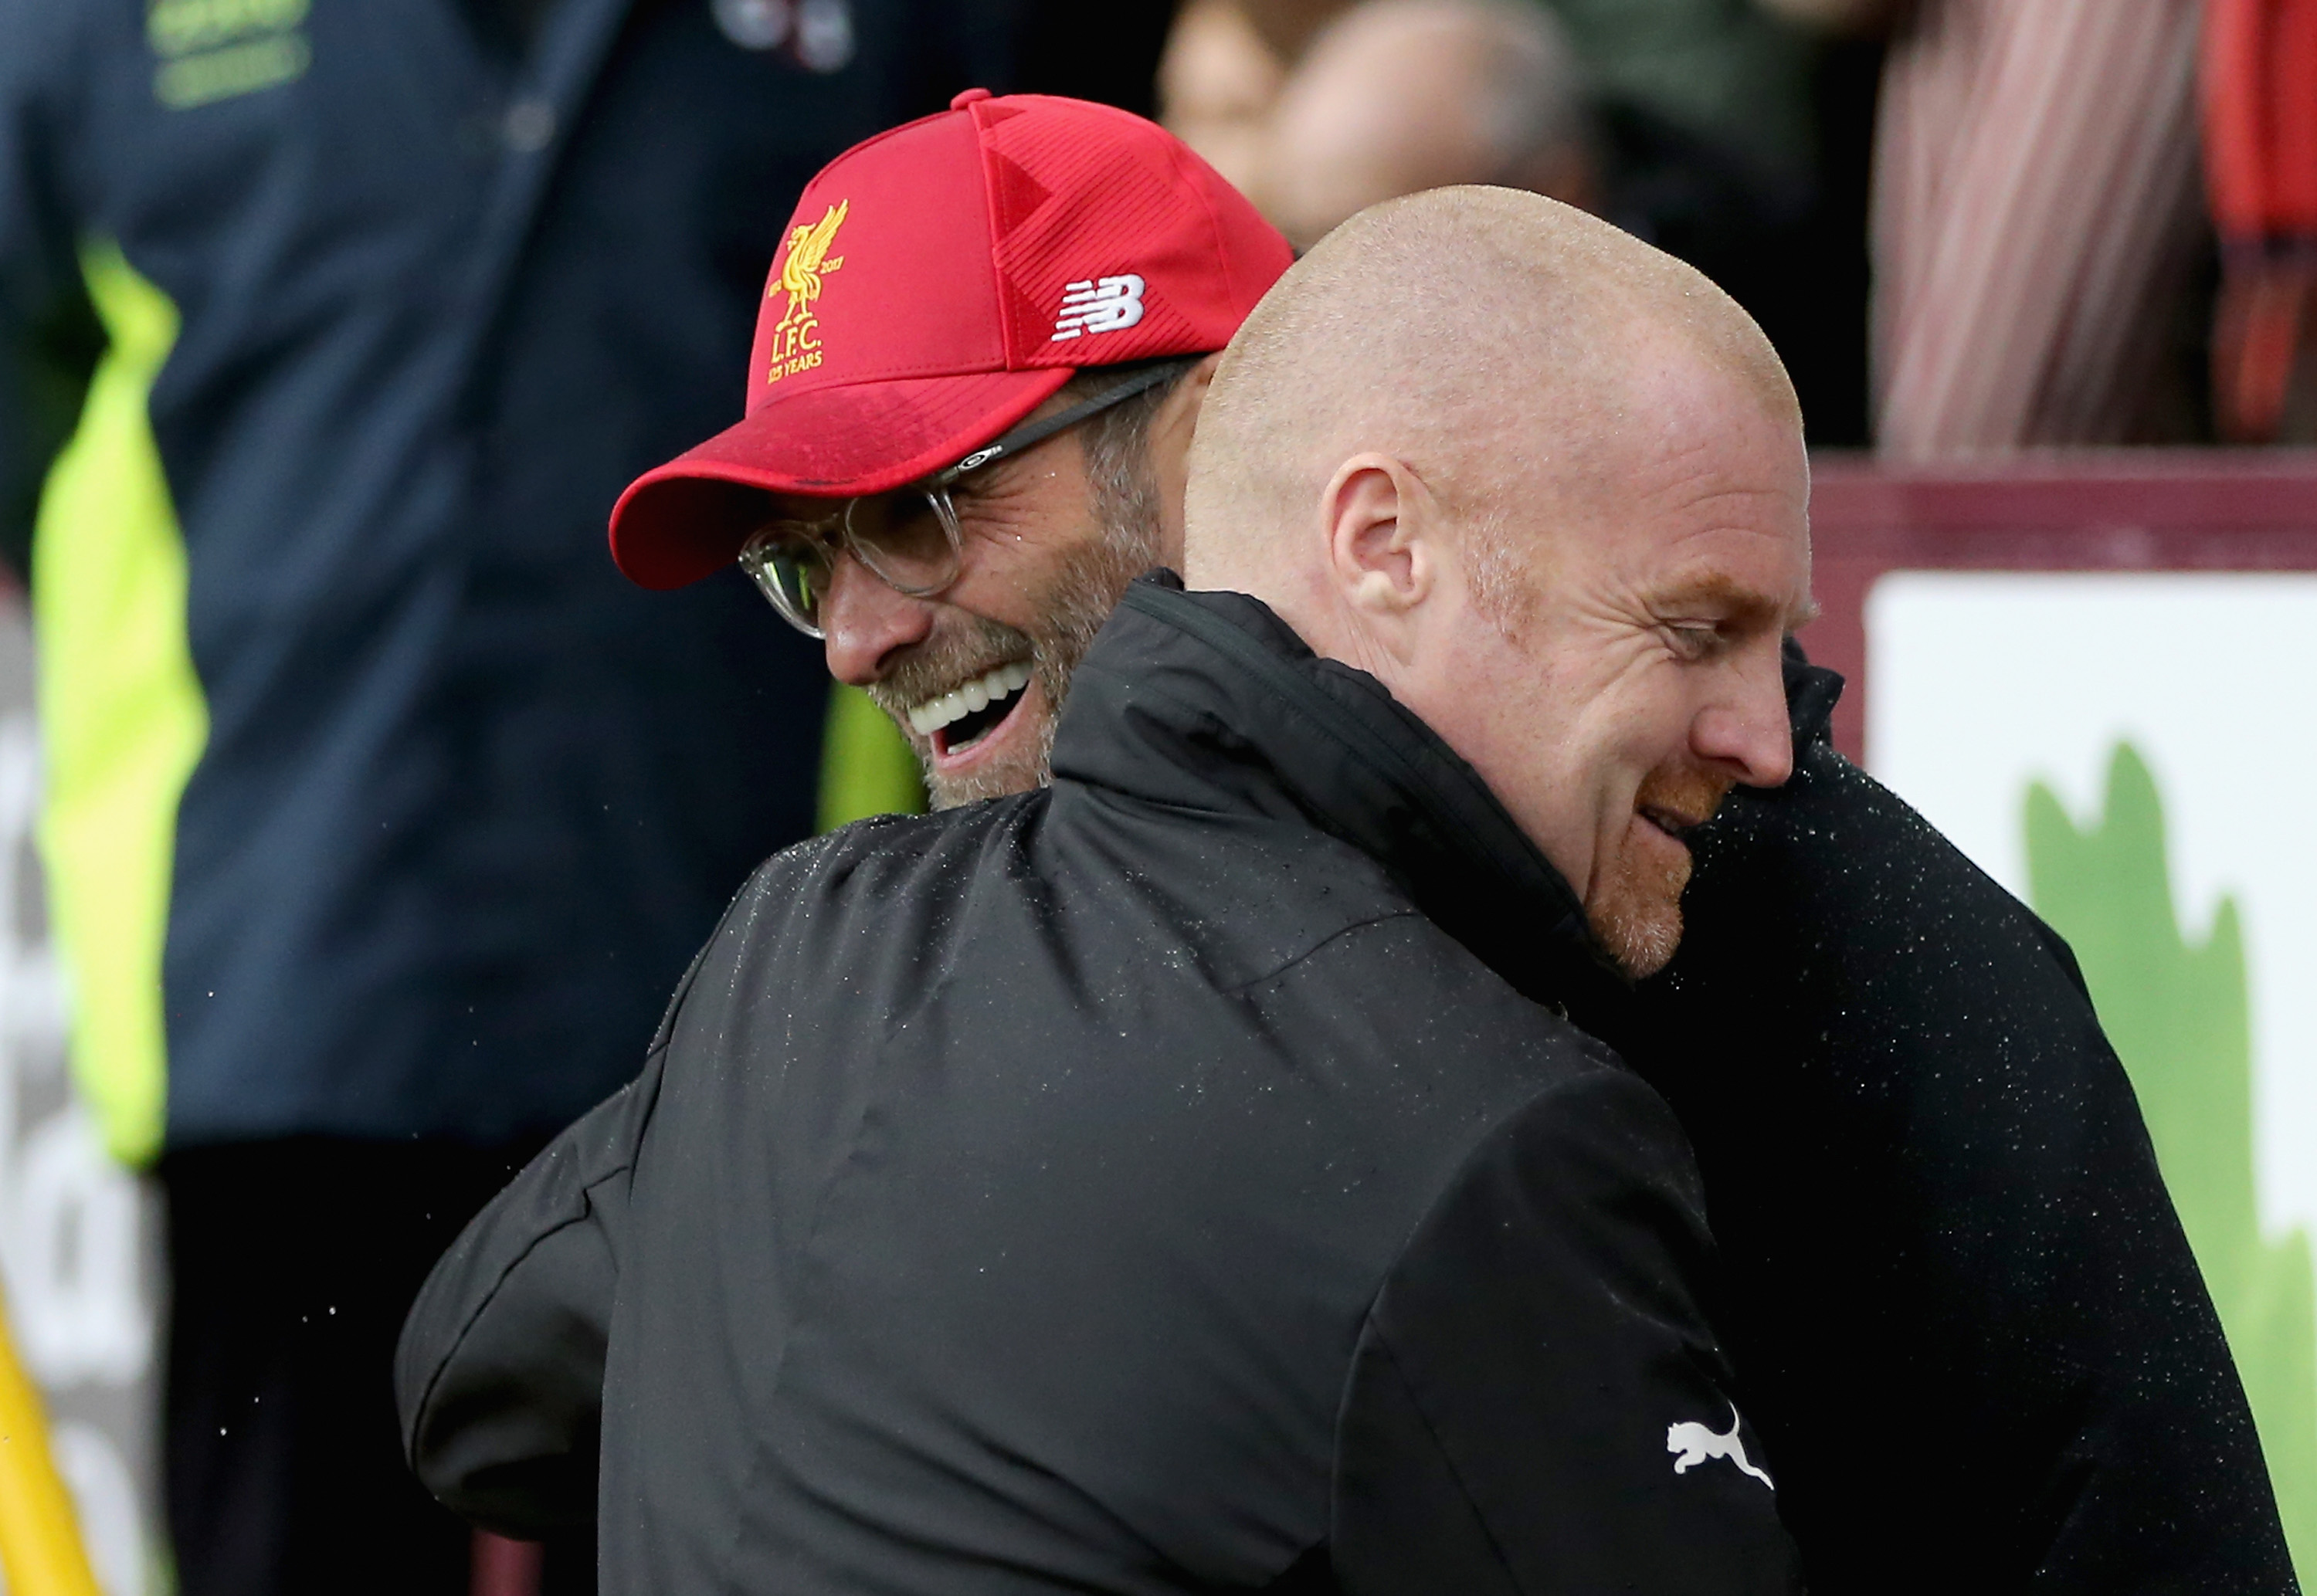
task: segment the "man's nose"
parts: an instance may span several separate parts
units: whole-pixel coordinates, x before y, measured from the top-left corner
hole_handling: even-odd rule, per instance
[[[1750,661],[1729,692],[1702,710],[1693,726],[1693,748],[1698,755],[1728,770],[1739,782],[1751,787],[1770,788],[1784,784],[1793,772],[1793,744],[1781,661],[1772,653],[1766,663]]]
[[[847,556],[836,558],[820,610],[827,665],[833,678],[853,686],[866,686],[881,677],[886,661],[895,651],[924,642],[934,627],[934,604],[899,593]]]

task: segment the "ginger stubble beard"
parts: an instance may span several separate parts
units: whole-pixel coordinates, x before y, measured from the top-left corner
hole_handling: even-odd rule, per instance
[[[1593,934],[1622,971],[1636,980],[1656,974],[1672,959],[1683,935],[1682,897],[1694,867],[1687,840],[1684,837],[1677,858],[1660,859],[1623,843],[1596,876],[1583,908]],[[1734,782],[1729,778],[1694,768],[1661,768],[1648,774],[1638,789],[1629,829],[1651,825],[1642,812],[1651,807],[1702,820],[1714,814]]]

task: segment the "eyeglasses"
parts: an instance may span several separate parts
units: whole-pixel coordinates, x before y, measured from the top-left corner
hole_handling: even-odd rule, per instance
[[[871,574],[904,596],[930,599],[956,583],[962,567],[962,531],[951,489],[968,474],[1018,454],[1188,370],[1193,361],[1172,360],[1142,368],[1119,383],[1051,415],[1016,427],[932,476],[902,489],[845,500],[828,515],[812,520],[781,518],[765,522],[740,547],[738,562],[783,619],[810,638],[824,638],[821,612],[840,555],[848,555]]]

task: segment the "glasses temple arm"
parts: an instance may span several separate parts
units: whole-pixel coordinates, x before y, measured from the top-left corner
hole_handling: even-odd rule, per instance
[[[1149,367],[1083,401],[1053,415],[1006,432],[996,440],[928,479],[930,486],[947,487],[968,473],[1024,450],[1186,370],[1194,361],[1168,361]]]

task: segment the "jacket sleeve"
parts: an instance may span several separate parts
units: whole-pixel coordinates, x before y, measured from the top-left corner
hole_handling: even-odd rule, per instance
[[[1770,1469],[1731,1395],[1731,1382],[1699,1302],[1712,1255],[1696,1173],[1669,1110],[1645,1085],[1620,1070],[1603,1069],[1543,1094],[1489,1137],[1423,1222],[1379,1295],[1360,1339],[1340,1418],[1329,1556],[1348,1596],[1582,1591],[1756,1593],[1799,1590],[1794,1555],[1779,1521]]]
[[[0,561],[20,576],[27,573],[34,514],[48,469],[76,423],[103,341],[78,267],[75,224],[65,194],[64,156],[70,140],[54,107],[68,88],[60,62],[70,58],[67,31],[81,9],[0,0]]]
[[[429,1492],[455,1511],[487,1528],[527,1538],[577,1529],[594,1520],[605,1347],[619,1273],[633,1155],[658,1097],[666,1049],[653,1053],[641,1076],[560,1135],[475,1219],[435,1267],[405,1321],[394,1373],[407,1458]]]

